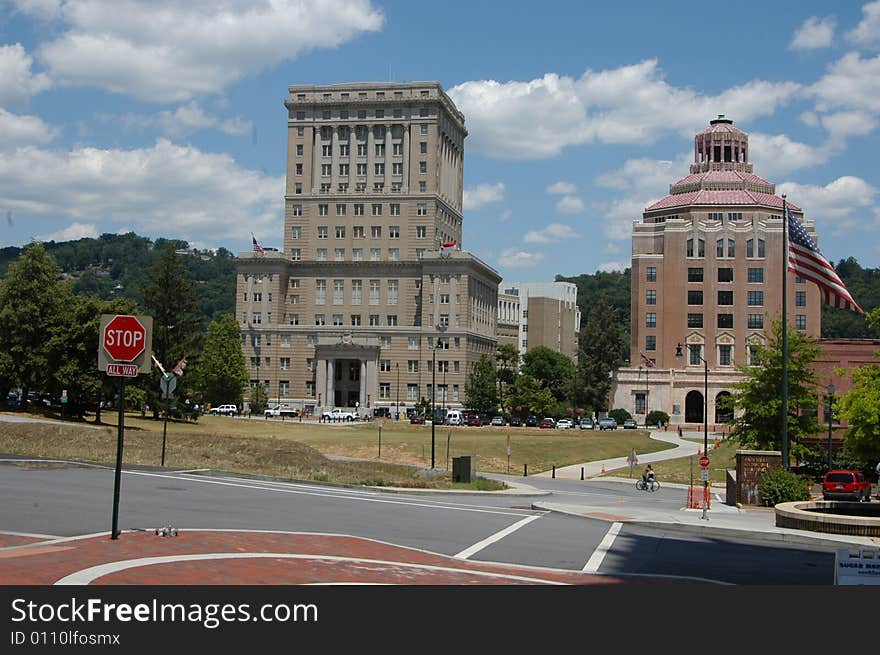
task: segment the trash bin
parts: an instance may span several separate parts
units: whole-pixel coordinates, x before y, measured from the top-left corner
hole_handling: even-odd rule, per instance
[[[476,477],[476,455],[465,455],[463,456],[453,457],[453,461],[452,476],[453,482],[471,483]]]

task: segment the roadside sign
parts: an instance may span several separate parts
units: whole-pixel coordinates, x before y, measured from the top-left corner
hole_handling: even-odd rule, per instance
[[[61,403],[64,404],[68,402],[67,390],[65,388],[62,392],[60,400]]]
[[[174,374],[166,373],[160,378],[160,388],[162,395],[162,399],[166,400],[170,399],[171,393],[176,389],[177,379]]]
[[[855,553],[846,548],[836,550],[834,585],[880,585],[880,548],[860,547]]]
[[[710,480],[710,473],[708,469],[707,468],[703,468],[700,472],[700,477],[701,481],[706,482]]]
[[[700,457],[699,463],[701,467],[701,468],[706,469],[709,467],[710,461],[708,457],[704,455]]]
[[[133,364],[107,364],[106,374],[109,376],[118,377],[130,377],[135,378],[138,376],[139,370],[138,366]]]
[[[151,364],[150,352],[152,347],[152,333],[153,319],[149,316],[115,315],[105,314],[101,316],[99,329],[98,360],[98,369],[105,372],[109,364],[124,364],[135,365],[140,373],[149,373]],[[107,374],[121,376],[119,372]]]

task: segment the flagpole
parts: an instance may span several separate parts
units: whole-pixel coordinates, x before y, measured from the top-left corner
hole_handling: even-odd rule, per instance
[[[789,470],[788,427],[787,423],[788,413],[788,344],[787,333],[788,329],[787,316],[787,269],[788,255],[787,230],[788,216],[786,194],[782,194],[783,208],[782,223],[783,227],[782,238],[782,386],[782,402],[781,409],[782,431],[782,444],[781,448],[783,470]]]

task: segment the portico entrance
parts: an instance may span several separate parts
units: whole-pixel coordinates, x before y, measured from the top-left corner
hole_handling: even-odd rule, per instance
[[[354,337],[350,334],[340,335],[321,335],[315,349],[316,361],[316,389],[321,407],[358,407],[361,414],[368,410],[376,398],[377,380],[377,365],[379,349],[378,341],[375,337],[361,336]]]

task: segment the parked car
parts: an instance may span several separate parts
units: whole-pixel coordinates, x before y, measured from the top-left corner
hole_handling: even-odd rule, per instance
[[[823,491],[823,500],[837,500],[870,501],[871,484],[865,478],[861,471],[847,470],[831,470],[825,474],[822,485]]]
[[[483,422],[479,414],[467,414],[465,417],[465,425],[470,426],[475,426],[477,427],[482,426]]]
[[[209,410],[209,414],[230,416],[234,416],[238,413],[238,409],[236,405],[230,404],[225,404],[213,407]]]
[[[554,429],[556,425],[554,418],[546,417],[539,422],[538,427],[543,428]]]
[[[584,430],[595,430],[595,424],[592,418],[582,418],[579,423],[579,429]]]
[[[266,418],[274,417],[295,417],[298,415],[296,410],[290,407],[278,405],[274,407],[268,408],[263,412]]]
[[[637,427],[635,420],[631,419],[626,419],[623,424],[623,428],[626,429],[636,429]]]
[[[464,420],[463,416],[461,412],[456,410],[451,410],[446,413],[445,419],[446,425],[457,426],[464,424]]]
[[[490,425],[493,426],[502,426],[502,428],[505,424],[504,418],[501,416],[494,416],[491,420]]]
[[[558,421],[556,425],[556,429],[573,429],[573,421],[567,418],[563,418]]]
[[[519,417],[511,417],[509,424],[512,427],[518,427],[522,426],[522,419]]]
[[[612,417],[604,417],[599,419],[598,425],[600,430],[608,430],[606,429],[617,430],[617,424],[616,420]]]
[[[322,417],[324,421],[354,421],[359,418],[357,412],[338,408],[334,408],[334,409],[323,412]]]
[[[538,421],[537,417],[532,415],[533,416],[528,416],[525,423],[526,427],[537,427],[538,425]]]
[[[410,417],[410,424],[424,425],[426,421],[424,416],[422,415],[414,415]]]

